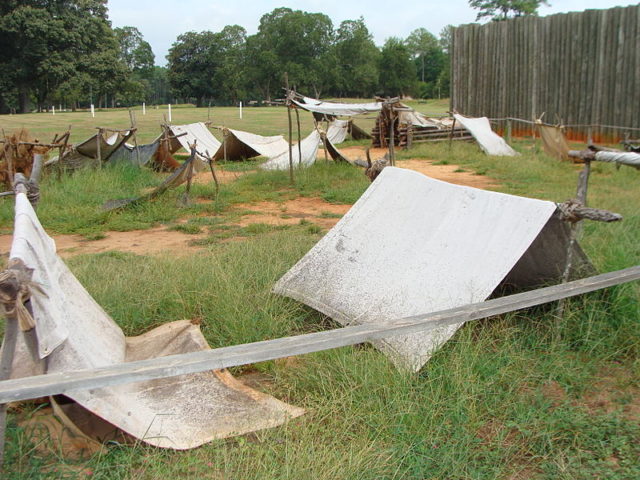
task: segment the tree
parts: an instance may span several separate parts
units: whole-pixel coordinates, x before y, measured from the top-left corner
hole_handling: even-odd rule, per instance
[[[513,17],[536,15],[538,8],[542,5],[549,5],[548,0],[469,0],[469,3],[472,8],[480,10],[476,19],[479,20],[485,17],[490,17],[495,21],[504,20]]]
[[[148,73],[153,69],[155,58],[151,47],[149,43],[145,41],[140,31],[135,27],[126,26],[119,28],[115,28],[114,32],[120,48],[120,58],[127,66],[130,71],[135,72],[143,72]]]
[[[203,106],[206,99],[215,99],[236,101],[243,92],[245,80],[243,72],[246,32],[242,27],[234,25],[225,27],[221,32],[215,33],[207,31],[203,32],[188,32],[179,36],[172,46],[167,57],[169,62],[168,69],[168,78],[173,94],[180,97],[196,99],[197,106]]]
[[[0,58],[0,69],[14,86],[17,92],[19,112],[27,112],[29,99],[35,99],[39,109],[54,98],[63,96],[74,103],[94,86],[105,95],[114,91],[116,83],[122,79],[123,70],[117,56],[117,43],[108,21],[105,0],[34,0],[12,1],[3,1],[0,7],[0,50],[3,54]]]
[[[373,38],[366,26],[362,17],[357,20],[346,20],[341,23],[336,33],[335,45],[332,50],[335,67],[336,77],[333,82],[335,87],[340,95],[364,97],[371,96],[375,93],[379,78],[379,61],[380,51],[373,42]]]
[[[411,54],[415,60],[420,73],[420,80],[423,82],[430,82],[435,81],[442,68],[443,60],[443,52],[435,36],[423,28],[418,28],[412,32],[407,38],[405,43]]]
[[[316,96],[324,89],[328,87],[327,78],[324,74],[325,56],[329,51],[333,37],[333,26],[329,17],[319,13],[311,13],[285,8],[278,8],[262,16],[257,33],[248,39],[248,59],[250,67],[250,77],[254,82],[254,88],[261,91],[268,100],[272,94],[280,93],[284,73],[288,72],[290,84],[302,90],[313,91]]]
[[[390,37],[385,43],[381,51],[380,64],[380,85],[383,94],[391,96],[398,95],[404,96],[410,94],[416,86],[416,70],[414,62],[412,62],[409,51],[403,41],[394,37]]]

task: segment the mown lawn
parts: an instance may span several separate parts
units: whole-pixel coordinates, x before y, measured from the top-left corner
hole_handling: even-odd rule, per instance
[[[36,407],[9,415],[6,478],[93,478],[110,479],[201,478],[224,479],[530,479],[640,478],[640,317],[638,284],[629,284],[569,301],[562,320],[555,319],[555,308],[541,307],[466,325],[415,375],[398,371],[377,351],[365,344],[301,357],[292,362],[275,361],[234,369],[234,373],[261,372],[265,391],[307,410],[307,414],[282,427],[215,442],[191,451],[177,452],[142,446],[109,446],[104,453],[83,461],[63,459],[53,444],[35,445],[17,422]],[[256,227],[241,241],[223,242],[217,228],[233,214],[232,204],[264,200],[283,201],[300,195],[318,196],[335,203],[353,203],[368,185],[361,171],[347,165],[320,164],[296,174],[296,185],[290,186],[286,172],[249,173],[224,186],[216,199],[213,185],[194,185],[193,196],[216,201],[179,208],[177,201],[184,186],[151,203],[116,214],[103,214],[99,207],[105,199],[130,196],[161,181],[158,175],[143,170],[115,169],[79,172],[69,178],[45,180],[39,214],[46,229],[60,233],[82,233],[89,236],[108,230],[143,228],[184,218],[211,233],[201,254],[189,256],[145,256],[116,252],[72,257],[68,264],[94,297],[131,336],[166,321],[197,317],[212,348],[337,327],[331,320],[298,303],[269,293],[274,283],[325,233],[304,224],[281,229]],[[401,158],[423,158],[453,165],[498,180],[501,191],[561,202],[573,196],[579,167],[549,159],[526,139],[514,143],[522,155],[516,158],[489,158],[473,144],[425,145],[398,154]],[[640,264],[640,215],[636,209],[640,171],[595,164],[589,190],[589,204],[624,214],[620,224],[585,224],[582,244],[601,272]],[[255,133],[282,133],[283,110],[260,107]],[[3,231],[11,228],[11,201],[4,199],[0,220]]]

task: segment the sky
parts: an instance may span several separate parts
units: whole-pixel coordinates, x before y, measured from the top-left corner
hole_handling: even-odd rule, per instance
[[[477,11],[468,6],[468,0],[404,0],[400,3],[379,0],[357,1],[333,0],[260,1],[200,0],[108,0],[109,17],[114,27],[136,26],[151,45],[155,55],[157,65],[166,65],[166,56],[170,47],[181,33],[192,31],[220,31],[227,25],[237,24],[245,28],[249,35],[256,33],[261,16],[279,7],[285,7],[314,13],[319,12],[328,15],[336,28],[342,20],[354,20],[362,16],[377,45],[382,45],[386,39],[393,36],[405,38],[416,28],[425,28],[437,36],[445,25],[458,25],[475,22]],[[550,0],[550,6],[543,6],[538,10],[541,16],[572,11],[581,11],[587,9],[603,9],[618,6],[636,5],[637,1],[615,0]]]

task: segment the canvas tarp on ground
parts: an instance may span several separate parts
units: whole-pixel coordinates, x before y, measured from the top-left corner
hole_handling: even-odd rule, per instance
[[[185,320],[166,324],[138,337],[126,338],[120,328],[94,300],[57,255],[55,243],[45,232],[25,194],[19,193],[16,199],[15,228],[10,258],[22,260],[27,267],[34,269],[33,279],[46,295],[32,292],[31,302],[37,330],[39,357],[46,360],[46,373],[55,373],[106,366],[120,363],[201,350],[209,348],[197,325]],[[276,426],[303,413],[301,409],[286,404],[246,386],[224,371],[211,371],[202,373],[96,389],[71,391],[65,395],[90,411],[131,435],[155,446],[178,449],[193,448],[211,440]],[[24,337],[19,334],[12,378],[19,378],[41,372],[28,353]]]
[[[270,158],[277,156],[288,150],[289,145],[282,135],[272,136],[267,137],[247,132],[237,130],[225,129],[224,141],[213,157],[215,161],[225,159],[225,153],[227,160],[240,160],[260,156],[264,156]]]
[[[75,145],[57,161],[64,169],[73,170],[91,165],[97,165],[108,160],[113,153],[133,135],[134,131],[128,131],[124,132],[118,132],[107,135],[104,133],[98,132],[84,141]],[[98,142],[101,147],[98,148]],[[98,159],[98,150],[100,154]]]
[[[557,126],[537,124],[543,143],[543,148],[546,154],[554,158],[562,160],[569,160],[569,156],[568,154],[570,149],[566,141],[562,128]]]
[[[195,170],[199,172],[207,170],[209,158],[207,156],[212,157],[220,148],[221,142],[215,138],[211,132],[203,122],[182,125],[168,125],[167,128],[176,138],[171,139],[172,148],[170,150],[173,154],[177,149],[177,143],[190,154],[190,146],[196,143],[197,156],[197,160],[194,164]]]
[[[360,103],[347,103],[327,102],[307,97],[303,97],[293,101],[296,105],[305,110],[316,113],[337,116],[351,116],[380,111],[382,107],[382,102]]]
[[[395,319],[447,309],[485,300],[507,278],[512,286],[557,280],[562,273],[569,237],[566,226],[553,217],[556,203],[463,187],[432,179],[416,172],[387,166],[345,216],[292,268],[275,285],[274,292],[291,297],[316,309],[344,325],[388,322]],[[452,326],[425,333],[396,336],[374,343],[398,365],[416,371],[420,369],[436,349],[450,338],[460,326]],[[587,258],[576,244],[575,251],[575,269],[583,268]]]
[[[458,114],[454,114],[454,118],[470,132],[484,152],[489,155],[500,156],[514,156],[518,155],[500,136],[493,132],[489,121],[487,117],[471,118]]]

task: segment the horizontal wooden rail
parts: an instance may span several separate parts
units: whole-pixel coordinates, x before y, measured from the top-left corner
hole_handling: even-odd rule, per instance
[[[490,317],[590,292],[604,288],[640,279],[640,265],[567,283],[428,314],[408,317],[385,324],[352,326],[327,331],[171,356],[107,366],[93,369],[43,375],[4,381],[0,382],[0,403],[23,400],[68,392],[74,390],[97,388],[225,368],[315,352],[376,340],[395,335],[408,334]]]

